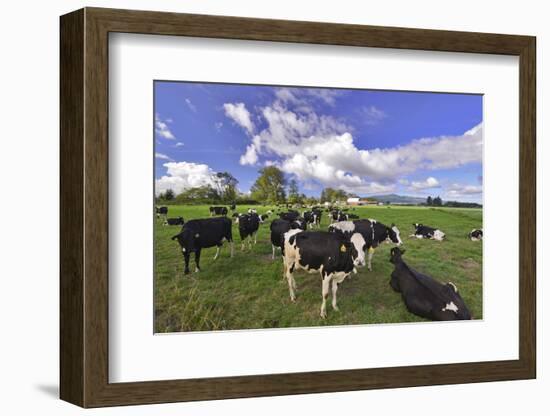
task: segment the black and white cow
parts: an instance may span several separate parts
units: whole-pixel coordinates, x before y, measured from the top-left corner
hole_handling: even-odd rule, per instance
[[[177,225],[184,225],[184,221],[183,217],[179,216],[181,217],[171,218],[166,218],[164,225],[168,225],[172,226]]]
[[[420,273],[409,266],[403,261],[402,254],[406,252],[396,247],[391,249],[390,262],[394,264],[395,268],[391,275],[390,285],[396,292],[400,292],[403,300],[409,312],[427,319],[440,321],[457,320],[467,320],[472,319],[471,314],[460,295],[456,286],[452,283],[443,284],[429,276]]]
[[[322,212],[318,210],[313,210],[309,211],[305,211],[303,214],[303,218],[306,224],[312,228],[316,226],[320,228],[320,224],[321,220]]]
[[[164,206],[160,206],[162,207],[154,207],[156,208],[156,212],[157,218],[160,218],[161,214],[165,219],[168,213],[168,207]]]
[[[233,257],[234,248],[233,244],[231,219],[223,217],[219,218],[195,219],[187,222],[182,228],[180,233],[172,237],[172,241],[177,239],[182,250],[185,262],[185,274],[189,274],[189,259],[191,253],[195,252],[195,258],[196,272],[200,271],[200,267],[199,262],[202,249],[216,246],[217,250],[215,255],[214,260],[219,256],[220,249],[224,241],[229,241],[231,252],[231,257]]]
[[[471,240],[472,241],[479,241],[483,239],[483,230],[481,229],[473,229],[468,235],[468,236]]]
[[[279,213],[279,217],[284,220],[290,221],[294,221],[298,219],[300,217],[300,213],[298,211],[290,210],[287,212]]]
[[[332,305],[334,310],[338,310],[336,293],[339,284],[355,270],[357,266],[363,266],[365,261],[363,249],[365,242],[360,233],[355,233],[349,238],[344,235],[320,231],[312,232],[306,232],[298,230],[290,230],[284,236],[284,254],[283,258],[284,270],[288,283],[291,301],[295,302],[296,298],[295,292],[296,284],[292,273],[297,269],[302,269],[312,273],[319,272],[322,279],[322,302],[320,314],[322,318],[326,318],[326,300],[329,294],[330,287],[332,287]]]
[[[245,242],[248,239],[249,250],[251,247],[253,237],[255,245],[257,242],[257,233],[259,228],[260,220],[261,222],[260,216],[256,213],[250,213],[246,214],[241,214],[237,217],[235,221],[238,225],[241,239],[241,250],[244,250]]]
[[[209,207],[210,216],[217,215],[227,216],[228,211],[227,207],[221,206],[213,206]]]
[[[434,228],[418,223],[413,223],[413,227],[415,227],[415,232],[409,236],[414,237],[420,239],[431,239],[441,241],[445,238],[445,233],[438,229]]]
[[[289,231],[293,229],[301,230],[305,230],[305,222],[298,220],[293,221],[289,221],[281,219],[276,219],[271,222],[270,227],[271,234],[270,237],[272,245],[272,259],[275,259],[275,254],[276,248],[280,248],[284,256],[284,234]]]
[[[334,209],[336,210],[332,210],[329,212],[329,216],[331,224],[335,222],[347,221],[348,219],[348,214],[347,214],[342,211],[338,209]]]
[[[236,204],[234,203],[230,205],[230,210],[233,211],[236,209]]]
[[[362,220],[350,221],[343,221],[334,223],[329,226],[329,231],[348,235],[357,232],[361,233],[366,243],[366,249],[368,251],[367,269],[372,272],[372,259],[375,249],[383,242],[392,242],[398,246],[402,244],[402,241],[400,237],[400,232],[396,225],[392,223],[389,227],[373,219],[360,219]]]

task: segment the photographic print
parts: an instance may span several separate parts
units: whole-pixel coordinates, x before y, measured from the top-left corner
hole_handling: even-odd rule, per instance
[[[159,80],[154,82],[154,234],[154,317],[156,333],[377,324],[482,319],[483,209],[483,95],[477,94],[211,83]]]

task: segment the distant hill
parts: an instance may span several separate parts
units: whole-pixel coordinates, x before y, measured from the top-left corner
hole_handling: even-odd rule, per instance
[[[410,204],[420,204],[426,202],[426,198],[417,197],[401,195],[393,194],[388,194],[386,195],[381,195],[369,196],[368,199],[382,202],[386,203],[387,202],[393,203]]]

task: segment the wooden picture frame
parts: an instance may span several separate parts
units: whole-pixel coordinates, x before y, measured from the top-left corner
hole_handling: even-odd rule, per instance
[[[62,16],[60,20],[61,112],[60,223],[60,395],[62,399],[83,407],[93,407],[327,392],[536,378],[536,130],[535,109],[536,39],[524,36],[336,24],[124,10],[86,8]],[[109,383],[108,374],[108,122],[108,36],[110,32],[287,42],[508,55],[518,56],[520,69],[519,91],[520,147],[520,222],[521,238],[519,258],[519,359],[515,360],[281,374],[123,383]]]

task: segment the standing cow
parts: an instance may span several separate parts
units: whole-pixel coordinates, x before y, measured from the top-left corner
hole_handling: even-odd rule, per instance
[[[305,211],[303,214],[303,218],[305,222],[308,226],[312,228],[316,226],[320,229],[320,225],[322,213],[320,210],[312,209],[314,210],[309,211]]]
[[[395,268],[391,275],[390,285],[397,292],[401,293],[404,302],[409,312],[427,319],[440,321],[457,320],[467,320],[472,319],[471,314],[460,295],[456,286],[452,283],[443,284],[439,282],[431,277],[418,272],[409,266],[403,261],[402,256],[406,251],[396,247],[391,250],[390,262],[394,264]]]
[[[272,259],[275,259],[275,254],[276,248],[280,248],[284,257],[284,234],[293,229],[304,230],[306,224],[298,220],[294,221],[289,221],[281,219],[276,219],[271,222],[270,227],[271,232],[270,237],[272,245]]]
[[[392,242],[398,246],[402,245],[402,241],[400,237],[400,232],[396,225],[392,223],[389,227],[373,219],[360,219],[362,220],[350,221],[343,221],[331,224],[329,227],[329,231],[349,235],[356,232],[361,233],[366,243],[365,249],[368,251],[367,269],[372,272],[372,259],[375,249],[383,242]]]
[[[431,239],[441,241],[445,238],[445,233],[438,229],[434,228],[418,223],[413,223],[413,226],[415,229],[414,233],[409,236],[414,237],[420,239]]]
[[[233,257],[234,247],[233,248],[232,227],[231,220],[224,217],[220,218],[195,219],[187,222],[182,228],[180,233],[172,237],[172,240],[177,240],[182,250],[185,262],[185,274],[189,274],[189,259],[191,253],[195,252],[195,258],[196,272],[200,272],[200,255],[202,249],[216,246],[217,250],[213,260],[215,260],[219,257],[220,249],[224,241],[228,241],[231,249],[231,257]]]
[[[260,222],[262,221],[257,213],[249,213],[247,214],[241,214],[237,216],[235,221],[238,225],[241,239],[241,250],[244,250],[245,242],[247,238],[248,240],[249,250],[251,247],[253,237],[255,245],[257,242],[257,234],[259,227]]]
[[[350,238],[339,234],[319,231],[315,232],[306,232],[298,230],[290,230],[284,236],[284,254],[283,258],[284,270],[288,283],[291,301],[295,302],[295,295],[296,283],[292,273],[297,269],[302,269],[310,272],[319,272],[322,279],[322,302],[320,314],[322,318],[326,318],[326,300],[329,294],[329,288],[332,287],[332,305],[334,310],[338,310],[336,296],[338,285],[352,272],[356,272],[356,266],[364,266],[364,248],[365,242],[360,233],[353,233]]]

